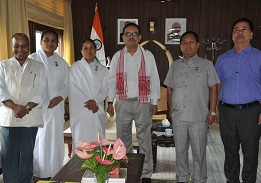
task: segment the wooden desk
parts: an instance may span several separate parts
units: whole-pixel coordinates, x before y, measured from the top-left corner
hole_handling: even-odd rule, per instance
[[[156,166],[157,162],[157,147],[158,145],[164,147],[175,147],[175,144],[173,136],[169,137],[163,136],[165,135],[159,136],[157,136],[157,135],[153,133],[153,131],[157,131],[159,127],[163,126],[162,125],[162,122],[159,120],[153,120],[152,131],[152,135],[151,137],[152,141],[152,145],[153,161],[153,170],[155,171]],[[163,130],[162,128],[160,131]]]
[[[163,136],[165,135],[159,136],[155,135],[157,134],[152,134],[152,145],[153,161],[153,170],[155,171],[156,166],[157,162],[157,147],[158,145],[164,147],[175,147],[175,144],[173,136],[169,137]]]
[[[75,155],[71,160],[67,162],[64,166],[51,180],[54,181],[68,181],[81,182],[82,177],[84,173],[84,170],[78,170],[81,166],[82,165],[82,161],[79,157]],[[132,153],[126,155],[129,157],[129,161],[127,167],[127,178],[126,183],[139,183],[142,172],[144,159],[145,155],[143,154],[136,154]]]

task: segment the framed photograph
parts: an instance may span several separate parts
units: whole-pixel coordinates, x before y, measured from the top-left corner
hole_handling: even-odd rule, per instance
[[[165,44],[180,44],[180,38],[183,33],[186,32],[186,18],[166,18],[165,29]]]
[[[138,19],[118,19],[118,25],[117,23],[118,27],[117,38],[117,43],[120,44],[124,44],[122,37],[122,30],[125,24],[130,22],[132,23],[136,23],[138,26]]]

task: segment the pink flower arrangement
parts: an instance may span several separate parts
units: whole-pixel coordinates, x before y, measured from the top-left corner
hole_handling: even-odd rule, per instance
[[[122,163],[127,163],[128,159],[126,155],[126,148],[123,142],[119,139],[115,141],[113,146],[110,144],[108,140],[104,139],[103,140],[96,142],[87,143],[85,142],[81,142],[79,143],[79,147],[75,148],[74,151],[82,160],[83,158],[83,164],[82,169],[86,169],[96,174],[109,174],[110,171],[117,166]]]

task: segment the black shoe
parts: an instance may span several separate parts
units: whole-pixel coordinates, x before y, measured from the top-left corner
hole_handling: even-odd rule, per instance
[[[142,178],[142,183],[151,183],[151,178]]]

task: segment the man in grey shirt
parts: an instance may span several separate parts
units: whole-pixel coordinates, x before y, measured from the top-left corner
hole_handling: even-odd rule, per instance
[[[214,68],[213,64],[208,60],[198,57],[197,52],[200,44],[198,35],[192,31],[187,31],[181,36],[180,43],[180,47],[184,58],[174,61],[169,70],[164,83],[168,87],[167,92],[169,108],[171,109],[171,114],[173,125],[173,131],[176,148],[176,162],[177,170],[176,177],[178,182],[188,182],[191,176],[194,183],[205,183],[207,180],[206,153],[207,137],[208,126],[214,122],[216,113],[217,85],[220,82]],[[188,156],[189,142],[191,145],[193,160],[193,174],[190,173],[188,161]]]

